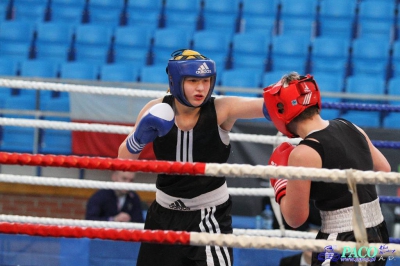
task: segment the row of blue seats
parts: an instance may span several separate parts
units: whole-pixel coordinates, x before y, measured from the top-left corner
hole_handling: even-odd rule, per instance
[[[37,135],[38,146],[35,148],[35,140],[36,134],[34,128],[28,127],[2,126],[0,129],[0,150],[3,151],[10,152],[31,153],[35,151],[47,154],[72,154],[72,134],[70,130],[42,129],[38,130]],[[62,116],[57,113],[65,112],[67,115],[69,111],[69,99],[61,97],[45,101],[41,104],[44,110],[55,113],[57,115],[39,117],[40,119],[70,122],[69,116]],[[0,102],[2,106],[0,107],[8,110],[12,110],[18,108],[20,112],[22,111],[31,112],[36,110],[36,102],[29,98],[14,96],[6,99],[1,98]],[[33,114],[19,114],[7,113],[1,116],[7,118],[30,119],[39,119]]]
[[[125,64],[106,64],[99,68],[92,64],[80,62],[74,62],[68,63],[58,66],[46,61],[31,61],[21,62],[20,76],[31,77],[47,77],[69,79],[78,79],[125,82],[135,82],[140,81],[138,73],[147,75],[141,76],[142,82],[153,83],[163,83],[166,87],[168,80],[165,71],[165,65],[151,66],[146,66],[141,69],[137,69]],[[400,81],[400,77],[390,79],[387,85],[384,80],[377,77],[362,75],[357,75],[351,76],[344,80],[341,77],[327,73],[313,73],[320,87],[323,92],[346,93],[352,93],[379,96],[386,95],[400,97],[400,92],[396,86]],[[280,79],[284,72],[277,71],[260,74],[250,69],[232,69],[223,71],[218,74],[219,80],[219,85],[226,87],[240,87],[244,89],[240,92],[222,90],[221,94],[260,97],[261,95],[261,88],[269,85]],[[36,95],[36,91],[19,89],[17,94],[14,89],[2,88],[1,92],[2,98],[0,105],[5,106],[6,109],[13,106],[6,106],[9,99],[29,99],[30,103],[35,103]],[[382,126],[387,119],[399,119],[397,112],[389,115],[385,112],[364,112],[363,116],[367,116],[365,121],[360,123],[361,126],[373,126],[378,127]],[[48,110],[47,104],[56,100],[63,100],[68,103],[68,93],[63,92],[55,95],[47,91],[40,91],[40,105],[35,108],[43,111]],[[356,111],[324,110],[324,116],[327,118],[333,118],[343,114],[349,115],[359,113]],[[351,102],[374,103],[380,103],[396,105],[400,105],[400,101],[396,100],[389,101],[367,100],[353,100],[347,100]],[[330,97],[323,97],[323,102],[340,102],[345,100],[341,98],[332,96]],[[23,104],[19,103],[14,105],[13,109],[24,109]],[[0,68],[1,75],[14,75],[10,72],[6,72],[7,68],[4,68],[2,73]],[[387,123],[388,127],[395,127],[399,125],[398,123]],[[53,108],[60,108],[56,104]],[[57,110],[60,111],[69,111],[67,110]],[[7,70],[13,69],[13,66]],[[57,75],[57,69],[60,71]]]
[[[59,64],[52,61],[40,60],[14,61],[7,59],[0,59],[0,76],[17,76],[31,78],[53,78],[87,80],[97,80],[109,82],[133,82],[156,83],[168,84],[168,78],[165,72],[166,63],[157,65],[144,66],[140,68],[130,64],[122,64],[114,63],[97,66],[88,62],[67,62]],[[309,72],[324,82],[324,90],[332,92],[359,93],[381,95],[399,95],[400,91],[396,89],[400,76],[390,79],[387,84],[384,78],[368,75],[354,75],[350,76],[345,79],[341,76],[326,72]],[[257,88],[263,88],[275,82],[280,79],[282,75],[288,73],[283,71],[260,72],[250,68],[240,68],[218,71],[217,85],[228,87]],[[20,95],[35,95],[35,91],[31,90],[24,90]],[[47,91],[48,98],[54,97]],[[11,96],[12,92],[7,92]],[[2,96],[6,95],[3,91]]]
[[[384,37],[388,40],[397,40],[398,32],[397,15],[398,3],[393,0],[384,1],[332,0],[308,0],[304,1],[288,0],[259,1],[251,0],[223,0],[168,1],[164,0],[152,1],[134,1],[92,0],[88,1],[82,0],[70,1],[60,0],[52,1],[10,0],[8,4],[3,4],[3,11],[9,11],[5,18],[17,20],[27,20],[34,22],[52,21],[56,22],[105,24],[113,26],[124,25],[136,25],[145,26],[154,29],[160,27],[180,27],[192,31],[206,29],[221,29],[232,32],[245,32],[253,30],[266,33],[272,25],[277,34],[283,33],[294,34],[304,33],[312,36],[327,35],[332,34],[349,37]]]
[[[117,27],[114,32],[111,28],[98,25],[80,25],[75,28],[66,24],[50,23],[40,23],[35,26],[21,22],[2,22],[0,26],[0,58],[10,57],[18,60],[33,58],[44,60],[53,60],[57,62],[76,61],[85,61],[98,64],[111,63],[125,63],[129,62],[138,66],[157,64],[164,64],[169,59],[171,51],[179,48],[190,47],[201,52],[207,56],[214,59],[220,69],[243,68],[252,68],[260,71],[295,70],[302,72],[329,72],[344,76],[359,74],[377,75],[387,79],[400,74],[400,40],[391,44],[380,39],[359,38],[352,41],[333,36],[329,37],[317,37],[311,41],[306,37],[297,36],[295,43],[293,35],[260,35],[256,33],[243,33],[233,34],[209,30],[197,31],[192,35],[188,32],[183,30],[161,29],[153,30],[140,27]]]

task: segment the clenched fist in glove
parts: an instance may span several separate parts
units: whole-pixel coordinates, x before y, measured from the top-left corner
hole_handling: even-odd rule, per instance
[[[161,137],[167,134],[171,129],[174,124],[174,119],[175,117],[174,112],[170,105],[165,103],[160,103],[153,106],[145,113],[136,127],[135,132],[128,137],[126,144],[128,151],[133,154],[137,154],[140,153],[146,144],[152,142],[157,137]]]
[[[295,147],[295,146],[287,142],[284,142],[278,146],[273,152],[268,163],[269,165],[280,166],[287,166],[288,162],[288,159],[291,152]],[[275,193],[275,199],[277,203],[280,203],[282,197],[286,195],[286,188],[287,180],[285,179],[277,179],[271,178],[270,181],[271,185],[274,189]]]

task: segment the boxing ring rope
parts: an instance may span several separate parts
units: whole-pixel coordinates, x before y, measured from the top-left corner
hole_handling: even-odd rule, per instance
[[[224,163],[220,164],[216,163],[199,163],[141,160],[116,159],[112,158],[79,156],[28,154],[24,154],[0,152],[0,164],[14,164],[36,166],[69,167],[103,170],[115,170],[152,173],[199,175],[222,177],[239,177],[243,178],[250,177],[262,178],[266,179],[273,178],[281,178],[299,180],[308,180],[341,183],[348,183],[349,173],[357,184],[400,184],[400,173],[393,172],[365,171],[350,169],[346,170],[332,169],[325,169],[302,167],[263,165],[233,164]]]
[[[94,221],[71,219],[58,218],[38,217],[27,216],[7,215],[0,215],[0,221],[11,223],[27,223],[31,224],[54,225],[72,226],[85,227],[102,228],[121,229],[144,229],[144,224],[142,223],[125,222],[99,221]],[[248,229],[243,229],[233,228],[233,235],[252,235],[256,236],[279,237],[283,237],[282,232],[279,230]],[[312,239],[316,237],[316,233],[306,232],[291,230],[286,230],[284,237],[301,238],[305,238]],[[1,226],[0,229],[1,232]]]
[[[8,118],[0,117],[0,125],[27,127],[50,129],[63,130],[83,131],[90,132],[113,133],[128,135],[131,131],[132,127],[127,126],[109,125],[105,124],[73,122],[51,121],[28,119]],[[301,140],[297,138],[290,139],[284,136],[273,136],[252,134],[234,133],[229,133],[230,139],[231,141],[250,142],[275,145],[286,141],[296,145]],[[400,142],[392,141],[372,140],[372,143],[378,148],[389,148],[400,149]]]
[[[92,94],[105,95],[140,97],[156,98],[165,96],[166,91],[156,91],[128,88],[130,89],[113,87],[86,85],[69,84],[57,82],[49,82],[24,80],[13,78],[0,78],[0,87],[7,87],[21,89],[46,90],[64,92],[75,92]],[[353,99],[376,100],[381,100],[385,101],[389,100],[400,101],[400,96],[376,95],[355,94],[345,93],[338,93],[322,92],[323,96],[346,98]],[[342,108],[348,108],[354,110],[367,110],[374,111],[381,110],[378,104],[363,104],[353,103],[349,104],[345,103],[339,103],[337,106],[334,102],[322,107],[330,109],[339,107]],[[386,105],[384,106],[390,109],[387,111],[400,112],[400,106]],[[146,83],[138,83],[138,88],[144,88],[148,86]],[[260,93],[261,89],[257,89],[250,92],[254,93]],[[249,92],[249,87],[244,90],[237,90],[244,92]],[[216,95],[214,97],[220,97],[222,96]]]
[[[0,153],[0,164],[12,164],[63,167],[75,167],[91,169],[133,171],[138,172],[222,176],[237,177],[279,178],[296,179],[344,183],[351,182],[359,184],[400,184],[400,174],[368,171],[315,169],[308,168],[217,164],[164,162],[160,161],[138,161],[104,158],[94,158],[73,156],[37,155],[6,153]],[[248,232],[265,231],[245,229],[245,236],[235,231],[233,235],[210,234],[193,232],[155,231],[126,228],[97,228],[92,222],[79,226],[72,225],[38,224],[32,223],[35,217],[28,217],[22,222],[24,218],[0,215],[0,221],[8,221],[0,223],[0,231],[9,234],[25,234],[43,236],[68,237],[82,237],[128,241],[191,245],[213,245],[243,248],[269,248],[323,251],[323,247],[335,244],[340,251],[347,247],[355,248],[359,243],[322,240],[311,240],[295,241],[292,237],[286,238],[279,238],[259,236],[259,232],[252,237]],[[166,92],[111,88],[104,87],[17,80],[0,79],[0,86],[6,87],[100,94],[154,98],[164,96]],[[131,127],[98,124],[73,123],[57,121],[48,121],[25,119],[0,118],[0,124],[4,125],[71,130],[127,134],[131,131]],[[326,103],[323,107],[329,109],[343,109],[373,111],[383,111],[400,112],[400,106],[364,104]],[[266,136],[230,133],[231,141],[245,141],[276,145],[281,142],[286,141],[296,144],[299,140],[276,136]],[[60,186],[83,185],[89,186],[95,184],[83,183],[65,182],[59,178],[43,178],[37,177],[43,184]],[[0,174],[0,181],[7,182],[38,182],[35,177],[7,175]],[[373,141],[375,146],[385,148],[400,148],[400,142]],[[245,191],[240,188],[230,190],[230,194],[241,195],[248,195],[252,189]],[[392,256],[400,256],[400,245],[390,244],[395,251]],[[265,195],[271,196],[272,190],[261,189],[256,192]],[[117,188],[127,188],[127,184],[117,184],[109,182],[106,186],[115,184]],[[369,243],[370,247],[378,248],[383,244]],[[277,232],[277,236],[282,236],[280,230],[268,230]],[[154,188],[140,185],[142,190]],[[107,226],[113,226],[112,222],[107,222]],[[273,236],[272,232],[268,232],[268,236]],[[87,181],[89,180],[69,180],[73,181]],[[287,237],[290,232],[286,229]],[[103,183],[99,181],[89,181]]]
[[[352,248],[356,248],[356,242],[324,240],[319,240],[303,239],[299,241],[295,238],[281,238],[258,236],[241,236],[230,234],[217,234],[177,231],[146,230],[130,229],[116,229],[70,226],[48,225],[25,224],[5,223],[0,223],[0,228],[1,232],[11,234],[25,234],[37,236],[44,236],[78,238],[92,238],[112,240],[139,242],[148,242],[162,244],[177,244],[186,245],[205,246],[209,245],[224,246],[236,248],[279,249],[304,250],[312,250],[318,252],[324,251],[324,247],[331,245],[336,245],[335,250],[341,251],[348,247]],[[389,247],[395,251],[390,254],[381,254],[384,256],[400,256],[400,244],[391,244]],[[369,246],[378,249],[383,245],[378,243],[370,243]]]

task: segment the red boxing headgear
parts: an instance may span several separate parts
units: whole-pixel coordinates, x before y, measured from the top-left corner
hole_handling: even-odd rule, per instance
[[[286,84],[282,83],[282,81],[264,88],[264,92],[263,95],[266,108],[275,127],[283,134],[290,138],[299,137],[290,132],[287,126],[291,121],[307,108],[316,105],[321,109],[321,99],[319,90],[317,84],[311,75],[307,75],[305,76],[300,76],[300,79],[293,80]]]

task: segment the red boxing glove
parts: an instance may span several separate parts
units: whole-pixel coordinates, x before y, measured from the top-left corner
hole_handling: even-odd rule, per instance
[[[295,147],[295,146],[287,142],[284,142],[278,146],[273,152],[268,163],[269,165],[280,166],[287,166],[288,162],[288,159],[291,152]],[[275,193],[275,199],[277,203],[280,203],[282,197],[286,195],[286,190],[287,180],[285,179],[277,179],[271,178],[270,181],[271,185],[274,189]]]

